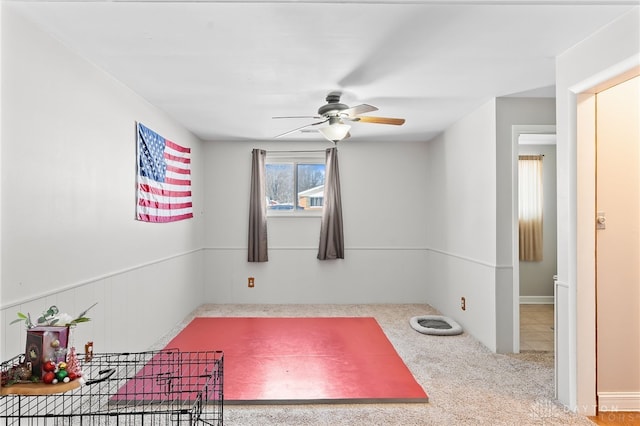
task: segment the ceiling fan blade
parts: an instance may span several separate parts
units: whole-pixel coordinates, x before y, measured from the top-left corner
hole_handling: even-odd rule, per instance
[[[369,112],[377,111],[379,109],[376,107],[371,105],[365,104],[360,104],[362,105],[357,105],[344,110],[340,111],[341,115],[345,114],[349,116],[353,116],[366,113]]]
[[[271,118],[274,119],[292,119],[290,118],[299,119],[320,119],[324,117],[317,116],[275,116]]]
[[[405,123],[405,119],[399,118],[380,117],[364,116],[359,116],[353,119],[357,121],[369,123],[383,124],[396,125],[401,125]]]
[[[328,121],[329,120],[328,118],[321,121],[305,125],[286,132],[279,135],[275,136],[275,138],[279,138],[290,134],[301,130],[311,126],[314,126],[322,124]]]

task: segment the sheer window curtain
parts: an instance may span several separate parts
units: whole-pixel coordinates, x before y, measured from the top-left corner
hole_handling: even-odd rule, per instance
[[[519,191],[518,195],[519,203],[519,259],[522,261],[542,261],[543,244],[543,196],[542,173],[542,164],[543,156],[539,155],[525,155],[519,157],[518,166],[519,172],[518,176],[519,186]]]
[[[268,261],[267,246],[267,210],[265,178],[266,174],[265,164],[266,154],[266,150],[253,149],[252,154],[251,187],[250,198],[249,221],[248,250],[248,262],[264,262]]]
[[[338,259],[344,259],[344,245],[342,211],[337,148],[333,147],[326,150],[325,179],[324,196],[319,248],[317,257],[319,260]]]

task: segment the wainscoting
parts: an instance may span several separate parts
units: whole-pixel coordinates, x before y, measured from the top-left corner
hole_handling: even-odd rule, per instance
[[[25,351],[26,330],[22,324],[10,324],[17,316],[17,312],[29,313],[33,316],[38,316],[52,305],[58,306],[60,310],[73,316],[97,302],[88,314],[92,321],[78,325],[72,332],[69,344],[83,349],[86,341],[93,341],[95,352],[125,352],[145,350],[167,331],[173,327],[194,309],[202,303],[203,287],[202,250],[197,250],[136,266],[101,277],[75,284],[54,292],[33,296],[24,300],[2,306],[0,316],[3,329],[1,343],[3,361]]]

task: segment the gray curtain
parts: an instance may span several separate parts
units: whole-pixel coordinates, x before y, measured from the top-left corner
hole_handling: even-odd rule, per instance
[[[336,259],[344,259],[344,248],[343,225],[338,160],[337,148],[333,147],[326,150],[325,182],[323,208],[319,248],[318,254],[317,258],[321,260]]]
[[[266,174],[265,165],[266,151],[253,148],[252,155],[251,185],[249,219],[248,252],[248,262],[264,262],[268,261],[267,248],[267,215],[265,175]]]

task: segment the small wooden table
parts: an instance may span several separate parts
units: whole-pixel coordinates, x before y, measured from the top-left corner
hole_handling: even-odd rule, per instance
[[[0,387],[0,395],[16,395],[35,396],[48,395],[62,393],[75,389],[81,386],[81,380],[74,380],[67,383],[48,384],[42,383],[16,383],[12,385]]]

